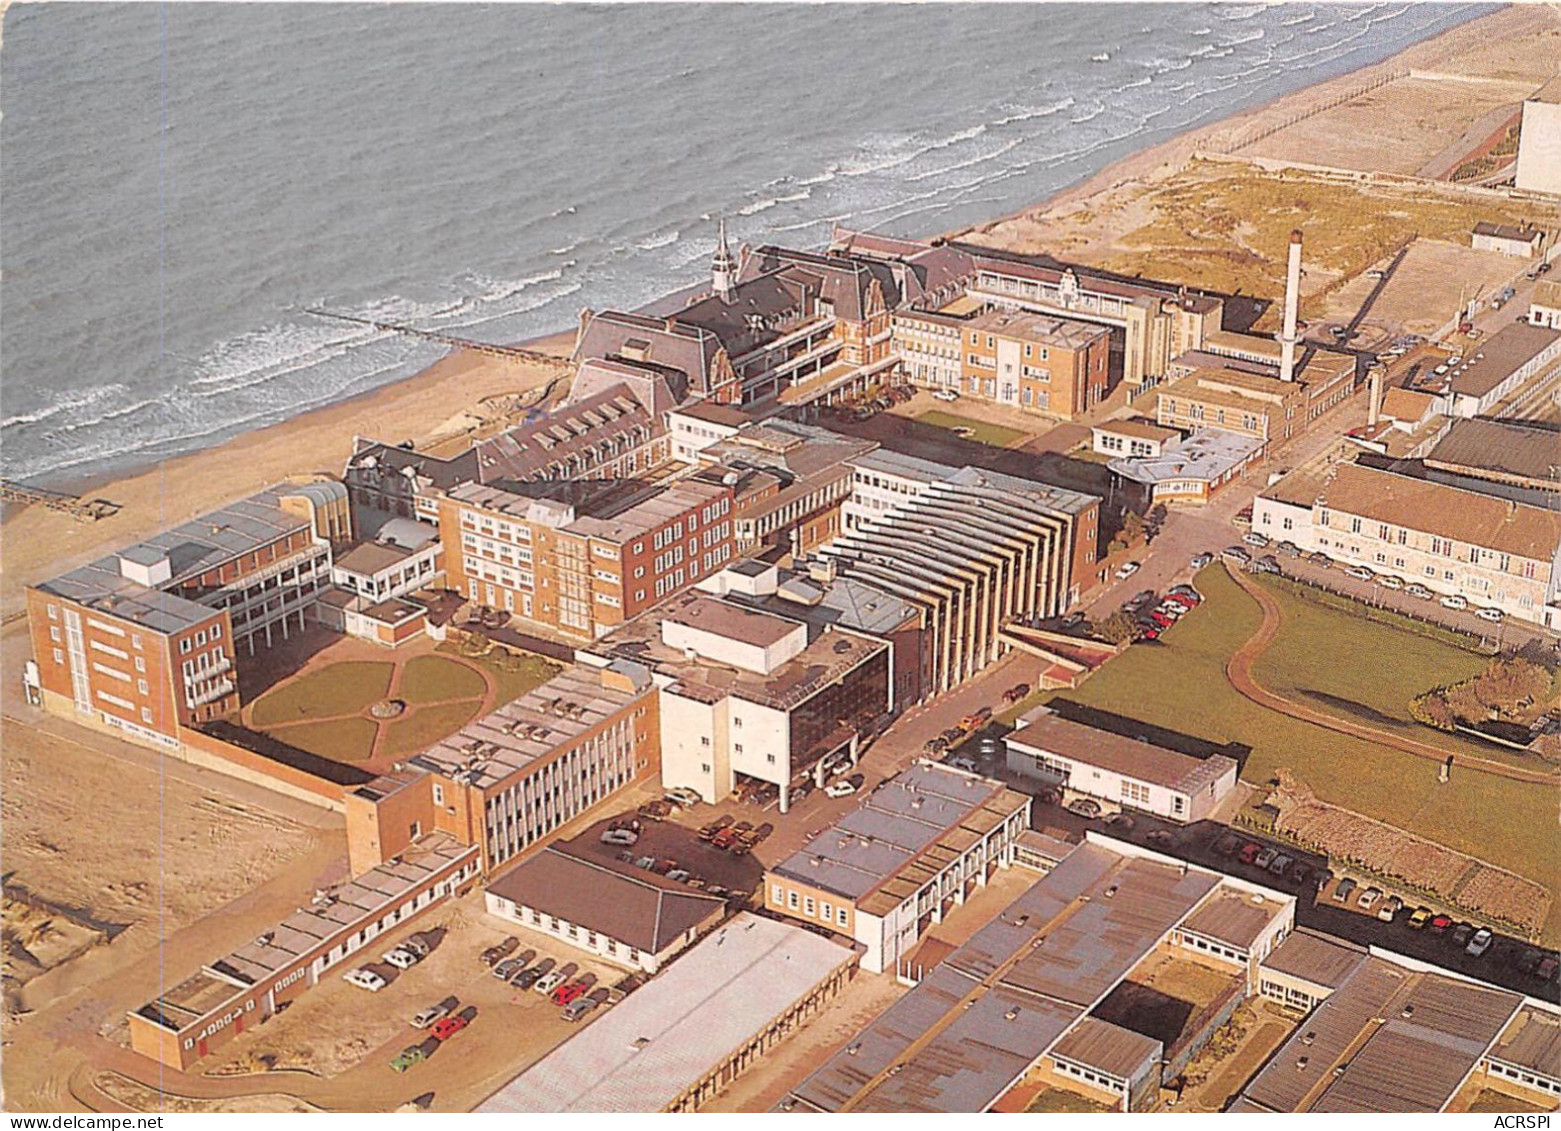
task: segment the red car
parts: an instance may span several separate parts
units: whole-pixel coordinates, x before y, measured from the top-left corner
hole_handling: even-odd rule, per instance
[[[1453,924],[1452,918],[1444,914],[1439,914],[1432,917],[1429,923],[1429,928],[1432,933],[1439,934],[1446,932]]]
[[[1261,850],[1258,844],[1251,842],[1243,844],[1238,854],[1238,858],[1244,863],[1249,864],[1253,864]]]
[[[467,1026],[469,1021],[460,1014],[442,1019],[434,1024],[429,1031],[434,1037],[442,1042],[447,1040]]]
[[[551,998],[552,1003],[560,1006],[567,1005],[585,994],[587,987],[583,982],[574,982],[560,987],[553,991]]]
[[[1153,622],[1163,630],[1174,624],[1174,619],[1160,612],[1155,611],[1144,614],[1144,618]]]
[[[1173,602],[1189,610],[1196,607],[1199,603],[1199,601],[1186,594],[1176,593],[1171,593],[1166,596],[1165,600]]]
[[[1157,640],[1160,635],[1160,629],[1152,627],[1146,627],[1140,631],[1137,637],[1138,640]]]

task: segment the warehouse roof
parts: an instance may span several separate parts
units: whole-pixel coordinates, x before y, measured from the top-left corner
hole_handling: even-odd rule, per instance
[[[1094,1069],[1121,1080],[1131,1080],[1146,1061],[1155,1060],[1161,1056],[1164,1044],[1160,1041],[1092,1016],[1086,1016],[1051,1049],[1051,1054]]]
[[[1184,929],[1239,949],[1249,948],[1283,911],[1284,905],[1276,900],[1254,892],[1241,891],[1228,885],[1218,889],[1181,924]]]
[[[1446,435],[1426,456],[1424,461],[1427,466],[1468,472],[1476,476],[1491,473],[1554,484],[1561,478],[1561,439],[1555,431],[1514,421],[1470,418],[1455,421]]]
[[[1262,961],[1261,967],[1321,986],[1335,988],[1343,983],[1367,958],[1367,952],[1358,946],[1299,927]]]
[[[657,1112],[675,1102],[681,1093],[766,1029],[777,1018],[837,970],[855,959],[852,951],[802,928],[742,913],[681,956],[656,977],[486,1100],[476,1111],[500,1113],[545,1112]]]
[[[1493,1059],[1528,1070],[1553,1080],[1561,1080],[1561,1016],[1526,1005],[1516,1016],[1500,1037],[1489,1055]]]
[[[1300,1026],[1241,1093],[1247,1110],[1264,1109],[1277,1112],[1437,1112],[1444,1108],[1523,1002],[1518,995],[1443,975],[1416,971],[1373,955],[1358,968]]]
[[[1554,346],[1561,337],[1561,331],[1525,323],[1516,323],[1507,326],[1490,336],[1476,351],[1448,373],[1448,386],[1454,394],[1477,398],[1483,397],[1499,386],[1517,371]]]
[[[562,845],[553,844],[487,885],[488,893],[597,933],[649,954],[658,954],[690,930],[723,913],[725,901],[650,872],[622,869],[575,855]]]
[[[1218,754],[1200,759],[1144,741],[1091,727],[1065,718],[1043,705],[1024,715],[1006,741],[1011,745],[1052,753],[1100,769],[1190,795],[1218,780],[1237,767],[1233,759]]]

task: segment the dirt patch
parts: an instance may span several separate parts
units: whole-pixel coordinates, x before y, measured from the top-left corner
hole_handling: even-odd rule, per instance
[[[214,1099],[202,1099],[175,1095],[152,1088],[114,1072],[101,1072],[93,1075],[92,1082],[99,1091],[134,1111],[184,1113],[299,1113],[316,1112],[322,1109],[295,1097],[279,1094],[257,1094]]]
[[[37,975],[64,963],[111,939],[111,930],[33,896],[13,883],[7,885],[5,897],[0,902],[0,914],[3,918],[4,976],[9,985],[22,985]]]

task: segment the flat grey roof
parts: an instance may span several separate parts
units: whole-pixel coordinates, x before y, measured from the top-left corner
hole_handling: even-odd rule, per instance
[[[450,777],[465,774],[471,784],[481,789],[492,787],[570,743],[636,701],[640,694],[604,684],[600,669],[576,663],[551,679],[409,759],[414,764]]]
[[[1185,440],[1168,444],[1157,457],[1112,459],[1108,465],[1111,470],[1135,482],[1154,484],[1171,479],[1188,478],[1212,480],[1241,465],[1264,447],[1267,441],[1258,437],[1217,429],[1203,429]]]
[[[341,484],[328,482],[300,486],[279,485],[227,505],[38,585],[38,589],[167,635],[210,620],[215,610],[194,601],[163,591],[252,552],[295,531],[311,529],[309,519],[284,511],[279,504],[283,495],[302,494],[316,499],[346,492]],[[148,588],[122,576],[120,557],[146,566],[167,558],[172,576],[163,588]]]
[[[1337,988],[1367,959],[1367,952],[1364,948],[1302,927],[1295,930],[1260,964],[1262,969],[1270,970],[1329,988]]]
[[[1215,873],[1121,854],[1100,843],[1086,842],[1072,851],[805,1080],[793,1090],[790,1107],[835,1112],[850,1104],[861,1110],[972,1112],[985,1109],[1136,966],[1221,880]]]
[[[1051,1048],[1051,1054],[1097,1070],[1122,1080],[1131,1080],[1147,1061],[1157,1060],[1162,1054],[1163,1046],[1160,1041],[1093,1016],[1085,1016],[1060,1040]]]
[[[1182,928],[1240,949],[1248,949],[1283,910],[1284,904],[1268,897],[1222,885],[1181,924]]]
[[[1490,1053],[1491,1058],[1526,1069],[1553,1080],[1561,1080],[1561,1015],[1531,1006],[1524,1006],[1503,1033]]]
[[[1449,431],[1424,458],[1426,466],[1453,469],[1473,469],[1552,483],[1561,478],[1561,437],[1556,432],[1515,421],[1470,418],[1453,421]]]
[[[878,786],[862,800],[860,806],[808,840],[803,847],[773,868],[773,872],[856,901],[868,894],[974,812],[1006,791],[1002,783],[934,763],[918,763]]]
[[[838,969],[855,960],[854,952],[808,930],[743,912],[675,960],[657,976],[478,1106],[478,1113],[657,1112],[768,1027],[770,1023]]]
[[[1496,388],[1515,371],[1552,346],[1561,336],[1561,330],[1525,323],[1509,324],[1488,338],[1447,374],[1450,390],[1456,394],[1479,398]]]
[[[1241,1097],[1255,1107],[1274,1112],[1436,1112],[1443,1109],[1522,1004],[1521,996],[1439,974],[1418,972],[1376,956],[1367,958],[1298,1028],[1243,1091]]]

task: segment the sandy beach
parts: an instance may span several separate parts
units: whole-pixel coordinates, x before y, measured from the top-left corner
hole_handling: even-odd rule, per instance
[[[392,441],[427,439],[458,413],[485,397],[535,388],[556,375],[549,367],[520,364],[486,355],[456,351],[415,377],[109,482],[92,484],[92,493],[121,505],[117,516],[87,523],[35,507],[26,508],[3,522],[5,566],[0,576],[0,616],[16,615],[25,586],[295,473],[340,471],[356,434]],[[1019,250],[1051,250],[1090,262],[1109,256],[1124,230],[1123,210],[1095,207],[1171,178],[1202,151],[1238,149],[1242,139],[1294,118],[1392,71],[1457,67],[1476,81],[1529,81],[1548,53],[1552,70],[1561,54],[1561,16],[1548,6],[1517,5],[1445,32],[1384,62],[1311,87],[1125,157],[1085,181],[1020,212],[953,234]],[[540,351],[565,356],[574,334],[563,332],[529,344]],[[1068,232],[1066,240],[1055,235],[1059,221]]]

